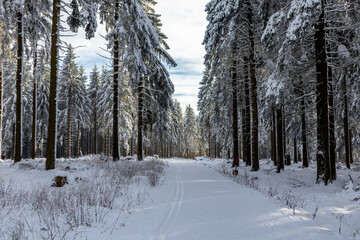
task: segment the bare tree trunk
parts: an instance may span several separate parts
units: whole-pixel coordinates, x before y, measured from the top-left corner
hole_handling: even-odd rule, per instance
[[[0,159],[2,159],[2,129],[3,111],[3,61],[4,60],[0,59],[1,63],[0,61]]]
[[[278,156],[277,163],[277,171],[279,174],[281,170],[284,170],[284,164],[283,145],[283,132],[282,134],[283,129],[282,124],[282,120],[283,116],[282,115],[282,110],[280,106],[278,109],[277,107],[276,119],[277,117],[277,155]]]
[[[329,129],[330,153],[329,151],[330,157],[330,162],[331,180],[336,180],[336,151],[335,153],[336,148],[335,127],[334,107],[333,90],[333,85],[332,68],[328,66],[328,76],[329,96]]]
[[[97,109],[95,105],[94,114],[94,147],[93,151],[95,155],[98,154],[98,127],[97,120],[98,122],[97,115]]]
[[[286,143],[286,133],[285,118],[285,112],[284,108],[285,109],[283,105],[282,110],[282,125],[283,131],[282,129],[283,137],[283,150],[284,158],[287,154]]]
[[[253,28],[253,16],[251,4],[250,0],[247,1],[248,8],[248,12],[247,16],[249,27],[248,31],[249,31],[250,50],[249,59],[249,65],[251,85],[251,97],[252,101],[251,105],[252,117],[252,129],[251,127],[252,143],[251,147],[252,153],[251,159],[252,165],[252,171],[259,171],[258,146],[258,116],[257,93],[257,82],[255,74],[255,46]]]
[[[306,168],[309,166],[307,150],[307,139],[306,120],[306,116],[305,109],[306,111],[305,102],[305,98],[304,93],[301,102],[301,122],[302,130],[301,128],[302,142],[302,149],[303,167]]]
[[[17,50],[17,66],[16,79],[17,77],[16,86],[16,133],[15,142],[16,140],[15,147],[15,157],[14,162],[19,162],[22,158],[22,90],[23,68],[23,15],[20,11],[17,14],[17,41],[18,45]]]
[[[248,65],[247,65],[249,62],[247,58],[244,58],[244,76],[245,82],[244,80],[245,96],[245,131],[244,135],[245,139],[244,146],[243,144],[244,150],[243,154],[244,156],[244,162],[245,160],[247,166],[251,166],[251,119],[250,98],[249,78],[248,71]]]
[[[349,138],[350,140],[349,134],[348,115],[348,104],[346,80],[346,76],[343,77],[342,85],[344,97],[343,96],[344,111],[343,122],[344,130],[344,134],[345,152],[345,160],[347,168],[351,169],[349,168],[351,167],[350,164],[351,160],[350,159],[350,149]]]
[[[60,0],[53,0],[53,10],[52,23],[51,46],[51,59],[50,82],[50,87],[49,110],[48,133],[47,141],[46,162],[46,170],[55,169],[56,147],[56,139],[57,117],[57,74],[58,68],[57,70],[58,60],[58,26],[60,18]]]
[[[137,155],[138,161],[142,161],[143,159],[143,132],[142,134],[143,128],[143,79],[141,76],[138,85],[138,138],[137,151]]]
[[[208,149],[209,147],[208,152],[209,159],[211,156],[211,133],[210,118],[210,113],[208,116]]]
[[[76,154],[78,159],[80,155],[80,121],[78,121],[77,128],[77,152]]]
[[[118,91],[119,71],[119,38],[118,34],[114,34],[114,41],[113,54],[114,60],[113,58],[114,76],[114,83],[113,108],[113,160],[116,161],[120,159],[119,150],[119,132],[118,134],[119,121],[118,117],[119,113],[119,95]],[[116,0],[115,5],[115,21],[116,23],[119,19],[119,8],[120,4],[119,0]]]
[[[33,84],[33,106],[32,125],[32,138],[31,153],[31,157],[33,160],[36,156],[36,138],[37,114],[37,76],[36,78],[37,70],[36,72],[37,66],[37,44],[35,44],[34,55],[33,74],[34,83]]]
[[[233,120],[232,124],[233,136],[233,162],[232,166],[235,167],[235,166],[239,166],[239,153],[238,144],[239,146],[238,139],[238,108],[237,110],[238,103],[238,99],[237,94],[238,90],[237,83],[237,61],[235,60],[233,61],[232,74],[232,114]],[[236,46],[234,46],[233,55],[234,60],[235,58],[236,50]]]
[[[72,143],[71,139],[72,137],[71,130],[72,132],[71,125],[71,89],[69,89],[68,92],[68,104],[67,115],[68,127],[67,131],[68,135],[67,144],[67,157],[70,158],[72,154],[71,147],[72,147]]]
[[[350,163],[354,163],[353,155],[352,146],[352,133],[349,129],[349,142],[350,156]]]
[[[294,149],[294,163],[298,163],[298,159],[297,156],[298,158],[297,154],[298,156],[297,151],[297,144],[296,137],[294,137],[293,143],[294,147],[293,145]]]
[[[273,117],[272,121],[273,125],[273,138],[272,140],[274,145],[273,150],[273,156],[274,166],[277,166],[277,140],[276,123],[276,116],[275,107],[272,108]]]
[[[327,65],[326,51],[325,32],[325,23],[324,16],[325,0],[322,0],[322,11],[318,21],[315,25],[315,46],[316,66],[317,84],[316,91],[317,95],[316,99],[317,117],[317,180],[318,184],[321,180],[326,186],[330,178],[329,153],[329,133],[328,96]]]

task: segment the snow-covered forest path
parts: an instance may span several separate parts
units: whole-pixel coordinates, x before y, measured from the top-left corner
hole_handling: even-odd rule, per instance
[[[135,210],[124,223],[124,226],[115,230],[110,239],[137,239],[141,240],[148,239],[158,240],[163,239],[202,239],[206,240],[233,239],[265,239],[269,240],[274,239],[342,239],[339,235],[324,228],[322,229],[313,225],[311,212],[308,217],[293,215],[290,209],[282,206],[273,199],[266,196],[255,190],[236,183],[215,171],[192,160],[178,159],[171,159],[163,185],[152,190],[149,197],[141,207]]]

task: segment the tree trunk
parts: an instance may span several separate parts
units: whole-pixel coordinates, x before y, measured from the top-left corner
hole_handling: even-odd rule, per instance
[[[252,104],[251,102],[252,120],[251,134],[252,136],[252,143],[251,147],[252,153],[251,157],[252,167],[252,171],[259,171],[258,146],[258,117],[257,94],[257,82],[255,74],[255,48],[253,28],[253,22],[252,9],[250,0],[247,1],[248,8],[248,12],[247,17],[249,25],[249,35],[250,47],[249,62],[251,86],[251,96]]]
[[[93,139],[94,143],[94,147],[93,151],[95,155],[98,154],[98,136],[97,131],[98,133],[97,127],[98,129],[97,120],[98,122],[97,115],[97,109],[95,105],[94,112],[94,141]]]
[[[349,134],[348,115],[348,104],[346,80],[346,76],[343,77],[342,85],[344,97],[343,95],[344,114],[343,118],[344,134],[345,153],[345,160],[347,168],[349,168],[349,170],[351,166],[350,165],[351,160],[350,159],[350,153]]]
[[[119,135],[118,131],[119,119],[118,120],[119,111],[118,106],[119,108],[119,96],[118,89],[119,67],[119,36],[116,34],[114,34],[114,43],[113,52],[114,60],[113,58],[114,72],[114,81],[113,110],[113,160],[116,161],[120,159],[119,152]],[[119,19],[119,0],[116,0],[115,5],[115,21],[116,23]]]
[[[37,114],[37,76],[36,78],[37,70],[36,72],[37,66],[37,44],[35,44],[34,55],[33,74],[33,82],[34,80],[33,87],[33,104],[32,123],[32,138],[31,153],[31,157],[33,160],[36,156],[36,138]]]
[[[316,91],[316,98],[317,102],[316,106],[317,110],[317,180],[318,184],[321,180],[326,186],[330,178],[329,153],[329,136],[328,103],[327,63],[326,53],[325,30],[324,10],[325,6],[325,0],[322,0],[322,12],[317,23],[315,26],[315,45],[316,67],[317,84]]]
[[[277,121],[276,120],[276,116],[275,107],[272,108],[273,117],[272,121],[273,125],[273,138],[272,140],[274,145],[273,150],[273,156],[274,166],[277,166],[277,138],[276,125]]]
[[[14,122],[12,130],[12,144],[13,142],[12,149],[12,158],[14,161],[15,157],[15,130],[16,126]]]
[[[80,155],[80,121],[78,121],[77,128],[77,151],[76,153],[78,159]]]
[[[329,151],[330,157],[330,162],[331,180],[336,180],[336,151],[335,153],[336,148],[335,127],[334,106],[334,101],[333,97],[334,97],[333,87],[332,68],[328,66],[328,76],[329,96],[329,135],[330,147]]]
[[[294,149],[294,163],[298,163],[298,159],[297,156],[298,158],[297,149],[297,144],[296,137],[294,137],[293,143],[294,147],[293,145]]]
[[[302,137],[302,155],[303,161],[302,159],[303,165],[303,167],[306,168],[309,166],[307,150],[307,139],[306,120],[306,115],[305,111],[306,109],[305,102],[305,98],[304,93],[301,102],[301,123],[302,129],[301,127]]]
[[[283,135],[282,130],[283,132],[282,121],[282,111],[281,106],[279,109],[278,107],[276,112],[277,126],[277,132],[276,137],[277,135],[277,157],[278,155],[277,164],[277,171],[279,174],[281,170],[284,170],[284,166],[283,143]]]
[[[283,131],[282,129],[283,137],[283,153],[285,157],[287,155],[286,146],[287,145],[286,142],[286,134],[285,119],[285,111],[283,106],[282,109],[282,125]]]
[[[23,68],[23,15],[20,11],[17,14],[17,41],[18,45],[17,52],[17,66],[16,79],[17,77],[16,84],[16,122],[15,153],[15,157],[14,162],[19,162],[22,158],[22,90]]]
[[[211,156],[211,133],[210,118],[210,113],[208,116],[208,149],[209,147],[208,152],[209,159]]]
[[[143,159],[143,132],[142,134],[143,128],[143,79],[141,76],[138,85],[138,138],[137,151],[137,155],[138,161],[142,161]]]
[[[239,146],[238,139],[238,110],[237,108],[238,104],[237,91],[238,93],[237,80],[237,61],[235,60],[233,61],[232,72],[232,114],[233,120],[232,124],[233,136],[233,162],[232,166],[235,167],[235,166],[239,166],[239,153],[238,144]],[[236,51],[236,46],[234,46],[233,54],[233,58],[235,59]]]
[[[67,118],[68,124],[67,122],[68,127],[67,132],[68,137],[67,140],[67,157],[70,158],[72,153],[71,149],[72,145],[72,141],[71,140],[72,136],[71,131],[72,131],[71,126],[71,93],[71,89],[69,89],[68,92],[68,105],[67,114]]]
[[[58,60],[58,26],[60,18],[60,0],[53,0],[53,10],[52,23],[51,46],[51,60],[50,65],[51,63],[50,78],[50,88],[49,109],[48,134],[47,138],[46,165],[46,170],[55,169],[56,148],[56,144],[57,112],[57,76],[58,68],[57,70]]]
[[[245,137],[245,141],[243,146],[244,148],[244,161],[246,162],[246,166],[251,166],[251,119],[250,98],[250,93],[248,69],[248,65],[247,65],[249,62],[247,58],[244,58],[244,74],[245,102],[245,134],[244,132]]]
[[[352,146],[352,133],[349,129],[349,142],[350,156],[350,163],[354,163],[353,155]]]
[[[2,128],[3,110],[3,61],[4,60],[0,59],[1,63],[0,61],[0,159],[2,159]]]

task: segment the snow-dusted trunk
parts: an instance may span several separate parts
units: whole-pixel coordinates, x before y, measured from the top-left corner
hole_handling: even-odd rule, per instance
[[[55,169],[56,147],[57,125],[57,86],[58,48],[58,26],[60,18],[60,0],[53,0],[52,30],[51,39],[51,49],[50,72],[50,88],[49,109],[48,113],[49,113],[48,129],[46,155],[46,170]]]
[[[285,118],[284,102],[283,101],[282,114],[282,125],[283,131],[282,129],[283,137],[283,150],[284,156],[285,158],[287,154],[286,145],[287,145],[286,142],[286,133]]]
[[[68,101],[67,118],[67,156],[69,159],[72,155],[72,150],[71,152],[72,144],[72,137],[71,120],[71,104],[72,106],[71,97],[71,87],[69,87],[68,94]],[[71,80],[70,81],[71,83]]]
[[[1,63],[0,61],[0,159],[2,159],[2,128],[3,110],[3,60],[0,59]]]
[[[253,27],[253,15],[252,8],[250,0],[248,0],[247,3],[248,9],[247,18],[249,26],[248,32],[249,36],[250,45],[249,64],[250,75],[251,89],[251,101],[252,123],[251,133],[252,137],[252,143],[251,147],[252,153],[251,157],[252,169],[254,171],[259,171],[258,146],[258,115],[257,92],[257,81],[255,73],[255,45]]]
[[[143,159],[143,77],[140,77],[140,79],[138,85],[138,128],[138,138],[137,151],[137,155],[138,161],[142,161]]]
[[[208,114],[208,155],[210,159],[211,156],[211,131],[210,118],[210,114]]]
[[[328,66],[328,76],[329,96],[329,132],[330,150],[329,155],[330,153],[330,164],[331,178],[332,180],[336,180],[336,151],[335,153],[336,148],[335,127],[334,106],[334,100],[333,83],[332,68]]]
[[[303,167],[307,168],[309,164],[308,162],[307,143],[307,138],[306,119],[306,114],[305,97],[303,92],[303,96],[301,100],[301,128],[302,146],[302,157]]]
[[[22,90],[23,68],[23,14],[19,11],[16,18],[17,24],[17,41],[18,45],[17,50],[17,57],[16,88],[16,121],[15,152],[15,157],[14,161],[17,162],[21,161],[22,157]]]
[[[232,125],[233,129],[233,166],[239,166],[239,153],[238,144],[239,146],[238,139],[238,98],[237,94],[238,90],[237,83],[237,62],[236,60],[233,61],[232,72],[232,115],[233,119]],[[233,58],[235,59],[236,55],[235,56],[236,51],[236,47],[234,47],[234,53]]]
[[[36,156],[36,135],[37,115],[37,76],[36,78],[37,71],[36,73],[37,67],[37,44],[35,44],[34,54],[33,73],[33,101],[32,124],[32,138],[31,153],[31,157],[33,160]]]
[[[349,133],[348,114],[348,105],[347,88],[346,73],[343,77],[342,83],[343,97],[343,103],[344,109],[343,122],[344,134],[345,154],[345,160],[347,168],[351,169],[350,168],[350,146],[349,141],[350,143]]]
[[[77,128],[77,144],[76,153],[76,157],[79,158],[80,154],[80,135],[81,137],[80,130],[80,121],[78,121]]]
[[[113,62],[114,74],[113,78],[114,83],[113,84],[114,87],[113,92],[114,90],[113,99],[113,160],[116,161],[120,159],[119,152],[119,138],[118,129],[119,121],[118,117],[119,113],[119,95],[118,91],[119,65],[119,37],[117,33],[115,33],[114,36],[113,58]],[[115,5],[115,21],[116,23],[119,19],[119,0],[116,0]]]
[[[244,61],[244,78],[245,98],[245,111],[244,113],[245,117],[244,122],[245,120],[245,127],[244,136],[245,140],[243,146],[243,150],[244,162],[245,160],[247,166],[251,166],[251,118],[250,97],[250,93],[248,65],[249,63],[247,58],[245,58]]]
[[[274,166],[277,166],[277,140],[276,135],[277,137],[276,128],[276,116],[275,107],[272,107],[272,133],[273,131],[272,141],[273,145],[272,150],[272,156],[274,164]]]
[[[279,174],[281,170],[284,170],[284,166],[283,143],[283,133],[282,120],[283,116],[282,115],[282,111],[281,107],[278,107],[276,111],[277,135],[276,133],[277,139],[277,171]]]
[[[294,137],[293,144],[294,150],[293,148],[294,152],[294,163],[297,163],[298,161],[297,154],[298,156],[297,151],[297,144],[296,137]]]
[[[317,181],[318,183],[322,181],[326,186],[330,178],[329,153],[329,130],[328,107],[328,98],[327,65],[326,51],[325,30],[324,11],[325,13],[325,2],[326,1],[322,0],[322,11],[317,23],[315,25],[315,45],[316,67],[317,84],[316,91],[317,127]]]
[[[97,114],[97,109],[95,105],[94,112],[94,131],[93,129],[94,133],[94,146],[93,153],[96,154],[97,154],[98,146],[98,136],[97,138],[98,126],[97,122],[98,120]]]

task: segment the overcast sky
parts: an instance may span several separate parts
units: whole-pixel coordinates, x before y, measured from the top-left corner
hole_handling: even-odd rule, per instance
[[[157,13],[162,15],[161,18],[163,25],[163,31],[168,37],[167,41],[170,47],[169,52],[179,65],[175,68],[168,69],[175,87],[175,92],[174,96],[181,104],[184,111],[186,105],[190,104],[196,112],[198,87],[202,77],[202,73],[204,69],[203,64],[203,58],[205,51],[202,43],[207,23],[206,20],[205,6],[209,0],[159,0],[156,9]],[[86,45],[86,47],[78,48],[75,53],[80,57],[77,59],[79,64],[84,65],[88,72],[92,69],[95,62],[101,70],[101,65],[105,64],[109,61],[98,56],[107,54],[99,47],[105,48],[105,42],[98,34],[104,34],[104,28],[99,26],[98,32],[92,40],[84,40],[84,32],[80,29],[78,36],[70,38],[63,39],[75,46],[81,46]]]

